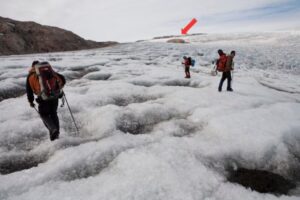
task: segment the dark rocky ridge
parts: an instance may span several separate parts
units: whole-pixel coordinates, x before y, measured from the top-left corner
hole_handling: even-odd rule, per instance
[[[207,35],[205,33],[195,33],[193,34],[178,35],[174,35],[162,36],[155,37],[153,38],[154,40],[161,39],[162,39],[177,38],[189,36],[205,35]]]
[[[53,52],[66,51],[99,48],[113,45],[118,43],[116,42],[97,42],[89,40],[86,40],[71,32],[60,28],[48,26],[44,26],[34,22],[23,22],[17,21],[7,18],[0,17],[0,56],[3,55],[24,54],[35,53]]]

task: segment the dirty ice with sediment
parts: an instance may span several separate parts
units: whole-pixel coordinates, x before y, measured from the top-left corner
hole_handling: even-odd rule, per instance
[[[257,199],[274,200],[278,199],[293,200],[300,199],[300,32],[292,32],[233,34],[222,35],[216,34],[186,36],[187,44],[171,44],[162,39],[123,44],[101,49],[71,52],[0,57],[0,199],[5,200],[95,199],[126,200],[138,199],[189,200],[203,199],[208,200],[252,200]],[[64,90],[68,101],[80,130],[77,135],[67,106],[59,107],[61,133],[59,141],[50,142],[48,133],[36,111],[29,106],[25,93],[25,82],[29,67],[33,60],[49,61],[55,69],[68,79]],[[228,180],[228,169],[234,170],[239,168],[263,170],[277,174],[293,182],[296,186],[285,195],[279,195],[268,193],[260,193]],[[227,53],[236,49],[235,68],[233,75],[233,92],[226,92],[226,81],[220,94],[217,89],[221,74],[211,76],[212,60],[217,59],[217,49],[222,49]],[[181,62],[184,55],[192,56],[196,61],[196,66],[191,68],[191,79],[184,79],[184,70]]]

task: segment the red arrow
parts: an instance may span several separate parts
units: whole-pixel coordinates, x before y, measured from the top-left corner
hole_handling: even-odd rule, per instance
[[[189,25],[188,23],[184,29],[181,29],[181,34],[186,35],[184,34],[188,34],[187,33],[197,22],[198,21],[194,18],[190,21]]]

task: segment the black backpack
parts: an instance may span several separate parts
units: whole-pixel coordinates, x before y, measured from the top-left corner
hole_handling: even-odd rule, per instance
[[[192,65],[192,61],[191,57],[188,57],[188,65]]]

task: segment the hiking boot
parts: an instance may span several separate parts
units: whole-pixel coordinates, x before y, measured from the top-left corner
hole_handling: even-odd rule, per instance
[[[227,91],[233,92],[233,89],[232,88],[228,88]]]
[[[50,133],[50,140],[53,141],[59,138],[59,131],[55,129],[55,130]]]
[[[218,88],[218,91],[221,92],[223,90],[220,88]]]

